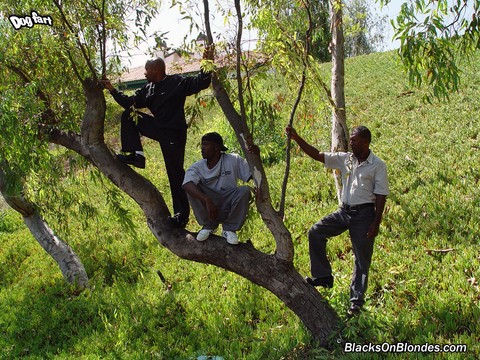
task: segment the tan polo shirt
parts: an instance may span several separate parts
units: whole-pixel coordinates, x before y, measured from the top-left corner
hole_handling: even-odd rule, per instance
[[[371,151],[366,161],[359,163],[356,157],[351,153],[340,152],[332,153],[325,153],[325,167],[340,170],[342,179],[342,203],[352,206],[362,204],[375,202],[375,195],[389,195],[389,189],[387,173],[387,168],[385,162],[375,155]]]

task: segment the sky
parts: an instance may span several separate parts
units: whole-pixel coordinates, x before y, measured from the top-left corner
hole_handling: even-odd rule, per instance
[[[168,46],[175,48],[181,45],[185,36],[190,40],[196,37],[199,34],[195,32],[191,35],[188,35],[189,20],[180,20],[184,16],[179,13],[178,8],[171,8],[167,5],[162,5],[158,19],[149,30],[153,32],[155,30],[162,32],[168,32],[166,41]],[[399,47],[399,41],[392,41],[393,31],[390,24],[390,20],[396,17],[400,9],[401,4],[406,0],[391,0],[390,4],[384,7],[381,11],[379,8],[376,12],[379,16],[388,15],[387,23],[385,27],[385,43],[382,51],[392,50]],[[154,40],[150,39],[147,44],[143,44],[138,50],[133,51],[133,55],[128,58],[124,58],[124,64],[129,67],[142,66],[151,56],[148,52],[148,47],[153,48],[155,44]],[[217,16],[211,23],[212,31],[222,33],[226,27],[221,16]],[[244,39],[255,39],[255,33],[249,33],[245,30],[242,37]]]
[[[189,21],[181,18],[185,15],[180,14],[178,7],[172,8],[164,2],[159,12],[158,20],[153,22],[154,24],[149,28],[149,32],[153,32],[158,31],[162,33],[168,32],[165,39],[168,46],[173,48],[177,48],[181,46],[186,35],[189,42],[198,36],[199,31],[194,31],[189,35]],[[153,37],[137,51],[129,60],[133,66],[141,66],[151,57],[148,53],[147,47],[153,48],[155,44]],[[216,15],[214,13],[213,5],[210,5],[211,19],[211,29],[214,34],[218,33],[222,34],[229,25],[226,25],[222,16]],[[243,39],[255,38],[255,34],[249,33],[245,30],[242,36]],[[197,16],[194,16],[200,27],[203,27],[203,19]],[[198,2],[198,6],[202,7],[199,11],[203,10],[203,2]]]

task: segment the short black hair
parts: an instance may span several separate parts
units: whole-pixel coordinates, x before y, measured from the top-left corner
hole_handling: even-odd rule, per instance
[[[371,138],[372,138],[370,130],[365,126],[361,125],[352,129],[352,135],[355,134],[364,139],[368,140],[369,144],[371,142]]]
[[[150,66],[152,66],[158,68],[163,69],[164,72],[165,70],[165,63],[163,59],[159,57],[160,58],[152,59],[154,60],[149,60],[146,62],[145,67]]]

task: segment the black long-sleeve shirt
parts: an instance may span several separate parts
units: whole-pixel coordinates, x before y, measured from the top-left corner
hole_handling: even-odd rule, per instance
[[[127,109],[133,106],[136,108],[148,108],[159,123],[162,128],[174,130],[183,130],[187,128],[185,117],[184,107],[187,96],[195,94],[208,87],[211,80],[211,74],[202,72],[195,76],[168,75],[161,81],[156,83],[150,82],[145,85],[132,96],[128,96],[116,90],[112,90],[111,94],[118,104]]]

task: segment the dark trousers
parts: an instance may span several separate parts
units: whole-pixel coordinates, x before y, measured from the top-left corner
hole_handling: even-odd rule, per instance
[[[156,119],[152,116],[142,113],[136,113],[134,117],[129,108],[123,112],[121,120],[121,136],[122,152],[128,152],[143,151],[143,147],[141,143],[140,134],[159,142],[163,155],[169,181],[173,205],[174,214],[179,212],[183,217],[188,218],[190,209],[187,197],[182,187],[182,183],[185,175],[184,165],[184,161],[186,141],[187,134],[186,130],[169,130],[162,128]]]
[[[308,234],[312,277],[323,277],[330,276],[332,272],[331,266],[326,253],[326,245],[328,238],[339,235],[348,229],[351,239],[353,252],[355,257],[354,268],[350,288],[350,303],[362,306],[364,303],[364,295],[366,291],[368,283],[368,275],[373,252],[374,239],[368,239],[367,234],[369,227],[373,221],[375,216],[374,207],[368,207],[357,211],[348,212],[340,208],[339,210],[325,217],[311,227]]]

